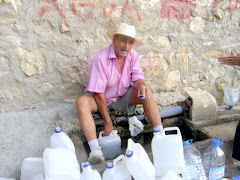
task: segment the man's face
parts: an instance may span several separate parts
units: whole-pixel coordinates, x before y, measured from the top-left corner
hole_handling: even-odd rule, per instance
[[[115,35],[113,38],[113,43],[114,47],[117,57],[126,57],[132,48],[134,44],[135,41],[136,40],[127,36],[121,35]]]

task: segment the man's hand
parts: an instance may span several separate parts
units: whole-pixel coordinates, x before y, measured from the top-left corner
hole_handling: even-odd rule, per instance
[[[235,53],[231,52],[231,55],[227,56],[219,57],[218,60],[221,64],[230,65],[235,65],[240,66],[240,53]]]
[[[104,130],[104,134],[102,135],[109,135],[112,131],[114,129],[113,126],[112,121],[109,121],[105,122]]]
[[[141,83],[138,87],[138,97],[141,96],[143,96],[143,98],[150,98],[153,93],[154,95],[154,91],[149,87],[143,83]]]

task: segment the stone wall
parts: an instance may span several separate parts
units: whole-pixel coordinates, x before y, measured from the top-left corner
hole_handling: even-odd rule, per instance
[[[216,98],[218,106],[223,104],[223,90],[226,85],[240,86],[240,73],[239,68],[222,65],[215,59],[220,56],[227,55],[232,51],[237,52],[240,46],[240,35],[239,30],[240,18],[240,0],[117,0],[113,1],[103,0],[0,0],[0,121],[2,138],[0,144],[1,149],[0,162],[0,176],[19,178],[21,162],[25,157],[42,156],[43,150],[49,146],[49,138],[55,127],[60,125],[67,134],[75,128],[79,129],[76,112],[74,105],[76,98],[83,93],[84,87],[86,87],[89,73],[88,69],[91,62],[97,52],[110,44],[111,40],[106,37],[106,31],[115,29],[117,24],[125,22],[136,26],[138,32],[137,36],[144,42],[143,46],[135,48],[139,53],[140,62],[145,73],[146,82],[156,91],[156,98],[160,109],[166,109],[184,100],[187,91],[196,90],[203,90],[212,94]]]
[[[239,78],[240,72],[237,67],[231,67],[220,65],[215,58],[228,54],[232,51],[239,51],[240,43],[239,25],[240,21],[239,0],[147,0],[135,0],[113,1],[100,0],[96,1],[76,0],[41,0],[35,1],[23,0],[0,0],[0,36],[1,40],[0,47],[0,112],[16,111],[65,103],[73,103],[78,96],[82,94],[88,78],[88,68],[95,54],[111,42],[105,35],[106,31],[114,29],[119,22],[125,22],[136,26],[138,32],[137,36],[143,41],[144,45],[135,49],[139,52],[141,64],[145,73],[147,82],[159,93],[185,94],[187,90],[206,90],[216,97],[218,104],[222,104],[223,88],[227,85],[239,86]]]

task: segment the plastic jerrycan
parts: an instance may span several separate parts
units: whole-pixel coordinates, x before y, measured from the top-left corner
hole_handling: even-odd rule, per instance
[[[62,148],[58,148],[52,149],[50,148],[46,148],[43,154],[44,165],[45,175],[45,180],[79,180],[80,178],[80,167],[77,161],[76,155],[72,153],[72,152]]]
[[[108,136],[103,136],[104,131],[100,131],[99,134],[98,141],[100,146],[103,153],[104,158],[106,159],[110,159],[114,158],[119,155],[121,154],[121,139],[119,135],[117,134],[117,130],[113,130]]]
[[[20,180],[30,180],[35,176],[39,174],[44,173],[44,167],[43,158],[39,157],[28,157],[30,158],[25,158],[22,163],[21,167],[21,171]]]
[[[209,179],[210,180],[215,180],[223,178],[225,174],[225,161],[226,163],[225,155],[223,151],[220,146],[221,146],[224,140],[222,137],[216,136],[212,139],[212,144],[204,151],[203,156],[203,162],[206,174]]]
[[[165,176],[163,175],[167,173],[167,171],[171,171],[176,174],[182,174],[183,172],[184,164],[184,160],[183,143],[181,133],[178,127],[166,127],[168,128],[164,128],[162,133],[160,135],[160,132],[155,132],[154,136],[152,140],[152,145],[151,143],[154,161],[154,165],[156,172],[156,176]]]
[[[84,162],[86,163],[82,163],[82,165],[81,165],[83,170],[81,174],[81,180],[102,180],[102,179],[98,171],[96,170],[94,170],[91,168],[91,164],[88,162]]]
[[[154,134],[151,142],[151,146],[153,157],[153,162],[157,178],[158,176],[160,177],[161,175],[161,177],[168,172],[166,171],[168,170],[163,170],[159,168],[159,160],[161,151],[160,148],[162,147],[159,147],[158,142],[162,140],[160,139],[164,137],[162,136],[159,128],[154,128],[153,130],[153,134]]]
[[[56,127],[55,129],[55,133],[52,134],[50,138],[50,146],[52,149],[57,148],[63,148],[68,150],[75,154],[75,147],[72,141],[67,134],[64,133],[60,127]]]
[[[121,155],[114,159],[113,164],[112,162],[108,162],[106,165],[106,169],[103,173],[103,180],[131,180],[131,175],[126,166],[125,157],[124,155]]]
[[[134,143],[132,139],[130,137],[128,140],[128,145],[125,156],[126,164],[129,171],[132,176],[135,180],[154,180],[156,179],[154,166],[153,165],[148,155],[142,145],[138,143]]]

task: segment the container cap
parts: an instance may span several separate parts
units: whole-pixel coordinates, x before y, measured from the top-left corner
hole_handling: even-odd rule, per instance
[[[82,167],[84,167],[84,168],[92,165],[88,162],[85,162]]]
[[[156,127],[153,129],[153,133],[161,132],[160,131],[160,129]]]
[[[131,150],[127,150],[126,152],[126,156],[129,157],[131,157],[133,155],[133,151]]]
[[[212,145],[217,146],[221,146],[224,140],[224,138],[217,136],[215,136],[212,140]]]
[[[108,162],[106,165],[106,168],[110,169],[114,167],[112,162]]]
[[[183,141],[183,146],[190,145],[193,141],[193,139],[188,139],[190,140]]]
[[[62,129],[60,127],[56,127],[55,130],[56,133],[58,133],[62,132]]]

